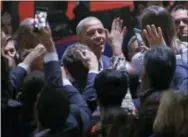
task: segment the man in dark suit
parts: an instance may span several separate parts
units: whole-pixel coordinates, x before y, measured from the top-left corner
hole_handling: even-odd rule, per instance
[[[99,70],[101,70],[105,69],[109,66],[110,62],[110,61],[109,57],[103,55],[104,49],[105,49],[105,45],[107,40],[106,32],[103,25],[101,21],[95,17],[86,17],[78,23],[76,30],[77,36],[77,41],[83,44],[88,46],[95,54],[97,57],[99,61]]]
[[[45,84],[50,86],[54,88],[54,90],[58,88],[64,88],[64,90],[63,90],[68,98],[70,107],[70,111],[68,117],[66,117],[66,125],[63,125],[64,128],[61,128],[57,130],[52,130],[51,127],[46,128],[46,124],[45,127],[39,127],[42,126],[44,121],[40,121],[42,119],[38,119],[39,121],[37,121],[39,126],[37,132],[34,134],[41,137],[46,136],[52,136],[54,137],[54,135],[59,136],[77,136],[81,135],[88,130],[90,121],[91,114],[89,109],[88,108],[86,103],[79,93],[77,89],[72,86],[70,86],[66,83],[66,79],[62,81],[62,75],[61,70],[60,63],[57,56],[56,50],[51,37],[50,31],[48,29],[46,30],[41,30],[41,33],[37,35],[39,35],[40,40],[45,47],[47,51],[47,53],[44,58],[44,63],[45,81],[46,79]],[[11,73],[11,78],[16,88],[19,88],[22,77],[29,72],[30,68],[30,66],[33,60],[26,60],[28,61],[24,62],[13,70],[13,73]],[[47,110],[43,108],[42,113],[37,107],[38,111],[37,113],[38,117],[40,115],[39,113],[47,114],[43,117],[49,116]],[[47,108],[53,110],[53,108],[49,106],[51,105],[55,105],[49,103]],[[50,117],[51,121],[49,122],[52,122],[54,117]],[[55,106],[58,107],[55,109],[59,109],[62,107]],[[39,54],[42,48],[39,48]],[[43,130],[40,129],[42,128]],[[49,130],[47,129],[50,128]]]

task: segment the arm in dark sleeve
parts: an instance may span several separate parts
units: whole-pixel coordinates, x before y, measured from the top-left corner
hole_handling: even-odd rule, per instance
[[[71,112],[75,113],[72,115],[77,115],[77,119],[78,117],[78,114],[80,118],[78,119],[77,120],[79,125],[80,126],[82,127],[84,132],[88,130],[90,126],[91,118],[91,111],[90,111],[86,102],[82,96],[81,96],[79,92],[74,86],[70,85],[65,85],[64,88],[66,92],[69,99],[70,105],[73,106],[77,106],[77,108],[80,108],[78,109],[73,109],[76,108],[76,107],[73,107],[71,111]]]
[[[97,106],[97,98],[96,91],[94,87],[94,82],[95,78],[98,73],[99,72],[89,72],[88,75],[87,84],[83,92],[83,97],[87,103],[89,108],[92,112],[96,110]]]
[[[44,67],[47,84],[51,84],[56,87],[60,87],[64,88],[69,100],[70,105],[76,107],[71,107],[71,115],[75,117],[76,119],[78,118],[74,116],[80,114],[80,120],[76,120],[76,121],[72,120],[70,121],[69,119],[68,123],[72,123],[72,125],[76,125],[75,121],[79,125],[83,125],[83,130],[86,131],[89,127],[89,125],[91,117],[91,113],[85,101],[76,88],[72,86],[72,84],[66,79],[62,81],[62,77],[61,66],[60,62],[58,61],[58,57],[56,52],[52,52],[54,53],[49,53],[45,56],[44,60],[45,64]],[[78,122],[81,121],[82,123]],[[76,108],[77,108],[79,109],[75,109]],[[79,113],[78,111],[79,110]]]
[[[45,84],[50,85],[51,85],[58,88],[58,87],[62,87],[62,78],[61,65],[58,59],[57,53],[55,52],[51,52],[53,53],[49,53],[45,56],[44,60],[44,64],[45,80]]]
[[[24,78],[25,78],[25,75],[26,77],[29,71],[29,66],[23,63],[20,63],[20,64],[11,70],[10,74],[10,78],[11,84],[15,90],[19,89],[22,83]]]

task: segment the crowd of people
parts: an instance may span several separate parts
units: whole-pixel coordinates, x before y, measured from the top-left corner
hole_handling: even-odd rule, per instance
[[[76,28],[77,42],[68,47],[59,60],[50,27],[41,28],[39,33],[34,32],[34,18],[28,18],[20,22],[19,27],[16,32],[12,34],[11,24],[7,23],[10,18],[8,14],[2,18],[1,45],[1,103],[2,137],[188,137],[188,30],[188,9],[183,5],[177,5],[170,11],[164,7],[152,5],[144,9],[142,13],[138,18],[144,43],[140,46],[135,35],[130,39],[127,46],[128,47],[127,58],[122,50],[123,41],[128,32],[126,26],[123,26],[123,20],[119,17],[114,19],[111,26],[111,30],[106,29],[98,18],[91,16],[84,18],[78,23]],[[113,55],[112,57],[108,57],[103,54],[106,42],[110,45]]]

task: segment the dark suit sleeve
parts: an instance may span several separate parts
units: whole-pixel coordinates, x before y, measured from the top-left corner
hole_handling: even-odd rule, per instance
[[[188,90],[188,65],[186,64],[181,60],[177,60],[176,63],[176,68],[174,77],[173,82],[173,87],[178,90]]]
[[[89,124],[91,119],[91,113],[85,101],[76,88],[71,85],[63,86],[62,79],[61,65],[59,61],[49,61],[45,63],[44,67],[47,84],[51,84],[56,87],[60,87],[64,88],[69,99],[70,105],[76,107],[71,107],[71,115],[75,118],[78,125],[78,126],[82,125],[84,131],[85,131],[89,128]],[[71,123],[75,125],[75,120],[67,119],[69,120],[68,123]],[[77,117],[75,117],[75,115],[80,116],[80,120],[77,119]],[[80,109],[75,109],[75,108],[79,108]],[[81,121],[82,123],[79,122]]]
[[[96,110],[97,106],[97,100],[96,91],[94,87],[94,81],[97,74],[98,73],[88,73],[87,85],[86,86],[83,92],[83,97],[87,103],[89,108],[92,112]]]
[[[13,68],[10,73],[10,78],[11,84],[15,90],[19,89],[25,76],[27,75],[27,71],[23,68],[19,66],[18,66],[14,68]]]
[[[57,87],[62,87],[62,76],[61,67],[61,63],[58,61],[52,61],[48,62],[44,64],[45,78],[45,84],[50,85]]]

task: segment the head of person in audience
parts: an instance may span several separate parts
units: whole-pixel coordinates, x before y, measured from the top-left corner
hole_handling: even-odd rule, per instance
[[[94,17],[87,17],[85,18],[79,22],[76,28],[77,39],[78,41],[79,42],[86,45],[94,52],[98,59],[103,53],[105,48],[106,40],[106,33],[104,27],[102,23],[98,18]]]
[[[168,137],[187,137],[188,135],[188,95],[187,91],[179,91],[175,92],[173,91],[169,91],[165,93],[164,94],[160,103],[155,121],[153,125],[153,130],[156,135]]]
[[[8,63],[10,68],[12,68],[16,66],[18,59],[18,55],[15,47],[15,43],[13,39],[11,38],[13,37],[7,36],[2,30],[1,35],[2,33],[1,38],[1,43],[2,41],[1,46],[1,52],[3,55],[4,56],[8,59]]]
[[[144,59],[142,74],[141,79],[144,89],[145,87],[144,91],[148,89],[153,89],[158,91],[162,91],[168,89],[169,89],[172,80],[175,72],[176,64],[176,60],[175,55],[172,49],[166,46],[160,46],[160,45],[157,47],[155,47],[150,50],[145,54]]]
[[[146,29],[147,25],[155,25],[156,28],[160,27],[162,30],[163,36],[166,43],[169,47],[173,47],[178,45],[173,45],[173,42],[176,36],[175,26],[171,15],[169,11],[166,9],[162,7],[156,6],[151,6],[147,8],[146,8],[141,16],[141,21],[140,19],[141,25],[141,30]],[[146,40],[146,46],[150,46],[149,45]]]
[[[69,108],[69,104],[68,97],[67,97],[63,88],[55,88],[54,86],[48,85],[50,86],[45,86],[40,93],[37,99],[35,109],[35,116],[37,123],[37,128],[42,129],[50,129],[52,132],[58,129],[62,130],[62,129],[66,128],[66,120],[68,116],[70,111]]]
[[[85,88],[85,83],[87,78],[88,70],[88,69],[84,64],[82,59],[77,51],[79,51],[83,53],[85,49],[90,51],[90,49],[86,46],[82,44],[78,43],[76,43],[74,44],[69,46],[64,53],[62,57],[62,62],[64,67],[68,72],[73,79],[77,82],[78,82],[77,84],[81,85],[79,86],[84,86]]]
[[[134,55],[140,51],[140,50],[136,36],[134,36],[136,35],[132,36],[128,43],[128,55],[130,61]]]
[[[96,90],[98,101],[101,111],[102,116],[103,118],[103,113],[106,113],[107,110],[112,108],[121,107],[122,102],[124,98],[127,93],[128,87],[128,77],[126,73],[125,75],[125,71],[121,70],[118,71],[114,69],[106,69],[98,74],[96,77],[94,84],[94,86]]]
[[[172,9],[171,14],[172,16],[174,21],[177,34],[177,35],[181,41],[183,41],[188,42],[188,8],[187,8],[183,5],[177,5]]]
[[[33,114],[34,106],[35,103],[37,99],[38,94],[39,94],[42,89],[44,85],[44,73],[40,71],[32,71],[34,72],[30,72],[29,75],[24,78],[21,89],[22,93],[19,98],[19,100],[23,102],[23,104],[25,104],[27,112],[28,112],[28,116],[32,115]]]
[[[7,11],[2,11],[1,18],[1,27],[2,31],[4,31],[6,35],[11,36],[12,34],[12,25],[11,21],[12,19],[10,13],[6,12]]]
[[[16,40],[16,46],[18,50],[19,51],[21,52],[26,49],[33,49],[38,43],[38,39],[34,32],[33,34],[34,28],[34,18],[27,18],[22,21],[21,22],[14,36],[15,42]]]
[[[124,136],[128,137],[132,137],[132,136],[134,132],[134,126],[137,119],[137,116],[132,113],[129,109],[121,108],[112,108],[112,109],[108,111],[105,113],[103,118],[101,122],[101,127],[98,133],[103,137],[124,137]]]

